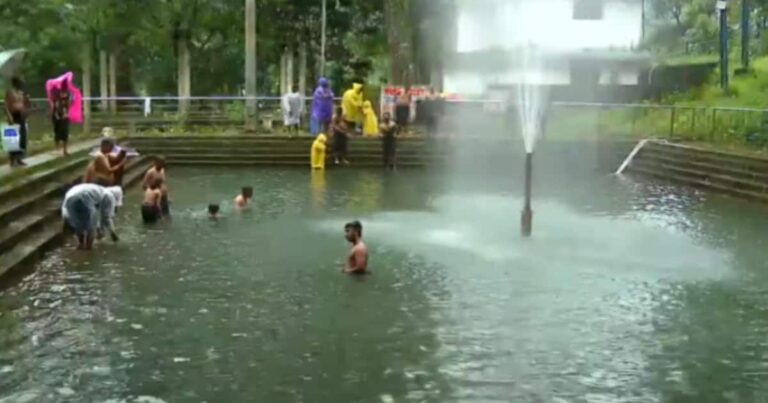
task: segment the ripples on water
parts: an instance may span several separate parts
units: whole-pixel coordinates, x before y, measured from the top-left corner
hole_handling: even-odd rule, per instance
[[[764,208],[670,186],[604,176],[572,190],[544,189],[535,206],[535,238],[523,241],[518,235],[519,198],[499,192],[446,194],[415,173],[386,176],[364,171],[317,178],[300,171],[260,171],[246,178],[235,172],[208,173],[192,170],[177,175],[186,179],[174,183],[174,220],[151,229],[140,226],[137,212],[129,206],[121,217],[122,244],[101,246],[90,256],[63,249],[51,254],[30,277],[0,295],[0,402],[35,401],[430,401],[606,401],[753,401],[766,394],[765,333],[768,327],[764,247],[755,240],[765,236]],[[349,218],[362,218],[371,250],[374,275],[350,279],[338,273],[346,250],[340,229]],[[240,215],[227,204],[244,180],[257,189],[252,211]],[[224,204],[224,217],[216,223],[206,219],[204,209],[210,201]]]

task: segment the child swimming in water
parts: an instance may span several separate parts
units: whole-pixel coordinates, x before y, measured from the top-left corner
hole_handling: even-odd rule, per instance
[[[220,206],[217,204],[209,204],[208,209],[209,219],[214,220],[218,220],[219,216]]]
[[[247,187],[243,187],[240,194],[234,199],[234,204],[237,209],[243,209],[248,207],[253,196],[253,188],[249,186]]]
[[[145,191],[143,203],[141,207],[141,211],[143,222],[146,224],[151,224],[157,222],[162,216],[161,202],[162,196],[162,186],[163,182],[161,178],[158,177],[153,180]]]

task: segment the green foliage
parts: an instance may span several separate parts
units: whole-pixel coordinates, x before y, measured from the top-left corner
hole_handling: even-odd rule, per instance
[[[650,11],[649,32],[645,42],[646,47],[663,55],[716,53],[718,48],[718,41],[719,29],[718,16],[715,8],[716,0],[653,0],[649,2]],[[732,24],[739,21],[740,15],[739,2],[730,1],[728,10],[729,20]],[[732,28],[728,30],[730,37],[737,38],[738,32]]]
[[[172,95],[176,93],[177,53],[178,40],[183,37],[188,39],[192,62],[192,90],[194,95],[238,94],[244,83],[244,0],[36,0],[31,1],[4,1],[0,11],[0,49],[25,48],[29,51],[23,73],[34,96],[42,96],[44,80],[69,70],[80,72],[85,48],[92,48],[91,66],[96,67],[99,50],[115,53],[118,59],[118,81],[121,95],[149,93],[156,95]],[[355,76],[376,77],[386,74],[387,36],[381,28],[384,23],[383,0],[328,0],[328,30],[327,59],[345,68],[335,86],[340,92]],[[267,94],[275,90],[279,74],[276,68],[284,48],[289,46],[296,50],[300,44],[306,44],[308,53],[308,84],[315,81],[320,51],[321,5],[320,0],[258,0],[258,40],[259,92]],[[349,68],[354,65],[368,67],[361,69]],[[93,84],[97,83],[98,77],[94,73]]]

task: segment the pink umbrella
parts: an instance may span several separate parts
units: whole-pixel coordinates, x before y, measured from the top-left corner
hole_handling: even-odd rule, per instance
[[[54,99],[54,92],[63,88],[64,83],[66,83],[67,89],[72,96],[69,113],[70,122],[77,124],[83,123],[82,98],[82,93],[75,85],[73,81],[74,75],[72,72],[68,72],[57,78],[51,79],[46,82],[46,88],[49,104],[52,107]]]

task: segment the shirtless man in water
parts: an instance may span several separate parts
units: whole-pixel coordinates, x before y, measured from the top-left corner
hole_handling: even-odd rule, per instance
[[[159,180],[161,184],[160,190],[161,194],[160,206],[162,215],[169,216],[169,203],[166,170],[166,160],[162,157],[157,157],[152,167],[145,174],[142,184],[142,188],[146,190],[154,183]]]
[[[114,140],[106,138],[101,141],[100,152],[88,166],[83,181],[85,183],[92,183],[107,187],[115,185],[115,177],[117,173],[121,172],[127,161],[123,150],[120,157],[121,161],[112,165],[109,156],[114,148]]]
[[[367,274],[368,256],[368,249],[362,240],[362,224],[358,221],[354,221],[345,225],[345,238],[352,244],[352,248],[346,262],[343,272],[351,274]]]

